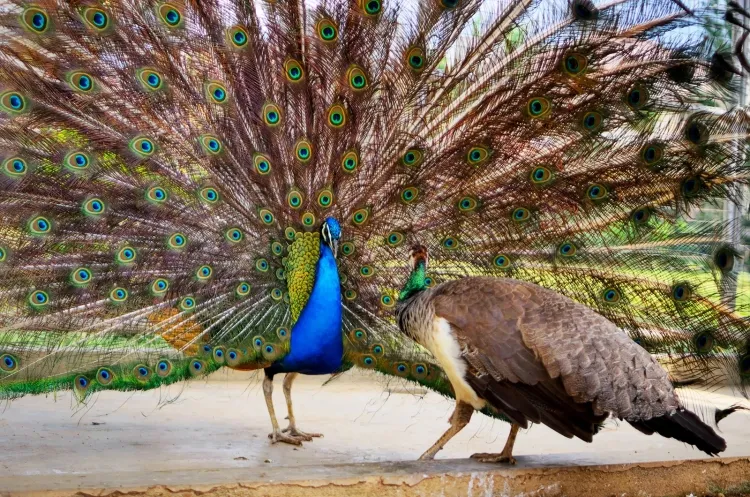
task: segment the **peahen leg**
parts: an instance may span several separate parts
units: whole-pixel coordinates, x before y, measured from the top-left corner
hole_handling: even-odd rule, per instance
[[[504,463],[515,464],[516,462],[515,458],[512,456],[512,452],[516,437],[520,427],[517,423],[512,423],[510,432],[505,445],[501,453],[477,453],[470,456],[482,462]]]
[[[450,420],[451,427],[440,437],[436,443],[420,456],[419,460],[432,460],[439,450],[443,448],[445,444],[464,428],[469,422],[474,411],[474,407],[469,404],[461,401],[458,401]]]
[[[291,395],[291,387],[293,382],[300,373],[287,373],[283,382],[283,389],[286,401],[288,412],[288,417],[289,423],[288,427],[281,431],[284,433],[289,433],[290,435],[305,441],[311,441],[315,437],[322,437],[323,435],[319,433],[306,433],[298,430],[296,426],[296,422],[293,411]]]
[[[267,373],[263,381],[263,390],[269,414],[271,419],[273,431],[268,436],[273,444],[280,442],[282,442],[301,446],[303,439],[282,433],[279,427],[276,417],[272,399],[273,385],[273,377]]]

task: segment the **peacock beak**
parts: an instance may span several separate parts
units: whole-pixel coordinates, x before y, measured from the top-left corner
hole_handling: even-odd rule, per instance
[[[332,253],[333,251],[334,258],[337,258],[338,248],[338,240],[336,239],[332,239],[330,242]]]

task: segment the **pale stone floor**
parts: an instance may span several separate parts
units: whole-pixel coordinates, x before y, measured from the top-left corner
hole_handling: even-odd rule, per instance
[[[352,463],[415,460],[446,428],[454,403],[434,393],[429,393],[398,383],[386,384],[383,378],[351,372],[323,387],[326,377],[299,377],[293,391],[295,410],[301,430],[323,432],[326,436],[298,448],[283,444],[271,445],[266,437],[271,428],[258,377],[247,373],[217,373],[208,380],[195,381],[186,386],[177,384],[161,391],[130,393],[106,392],[98,395],[90,405],[75,408],[70,394],[19,399],[0,410],[0,482],[28,481],[65,476],[123,473],[134,475],[144,471],[245,469],[262,477],[265,471]],[[640,434],[625,423],[610,422],[591,444],[565,438],[541,425],[519,433],[515,452],[524,461],[541,464],[552,459],[578,464],[660,461],[707,457],[702,453],[678,441]],[[438,455],[438,459],[465,458],[474,452],[501,451],[510,426],[476,413],[471,423]],[[729,442],[725,457],[750,455],[750,412],[738,412],[721,422],[721,433]],[[686,392],[700,407],[709,402],[723,408],[740,400],[724,392],[707,396]],[[276,380],[275,401],[280,424],[286,426],[281,377]]]

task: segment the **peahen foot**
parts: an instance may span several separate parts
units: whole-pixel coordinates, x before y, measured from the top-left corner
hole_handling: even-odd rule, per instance
[[[517,423],[512,423],[510,432],[505,445],[501,453],[476,453],[470,456],[472,459],[476,459],[481,462],[494,463],[504,463],[514,465],[516,464],[516,460],[512,455],[512,453],[516,437],[520,427]]]
[[[517,464],[516,463],[516,459],[512,455],[503,453],[475,453],[470,456],[472,459],[476,459],[481,462],[494,463],[505,463],[513,465]]]
[[[323,434],[319,433],[309,433],[303,432],[297,429],[294,425],[290,423],[288,427],[282,430],[282,433],[287,433],[291,436],[299,439],[305,441],[311,441],[315,438],[323,437]]]

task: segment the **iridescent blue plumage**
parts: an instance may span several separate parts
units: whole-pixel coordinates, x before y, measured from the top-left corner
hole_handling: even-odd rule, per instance
[[[319,434],[307,434],[296,429],[290,394],[292,381],[299,373],[312,375],[329,374],[336,372],[341,368],[343,359],[341,285],[335,256],[338,241],[341,236],[341,227],[336,219],[328,217],[321,227],[319,254],[315,267],[314,283],[310,294],[297,320],[292,327],[289,352],[266,369],[263,387],[274,431],[269,435],[274,442],[300,443],[304,440],[309,440]],[[284,382],[284,391],[288,406],[289,427],[280,433],[272,402],[273,378],[276,373],[287,373]]]

